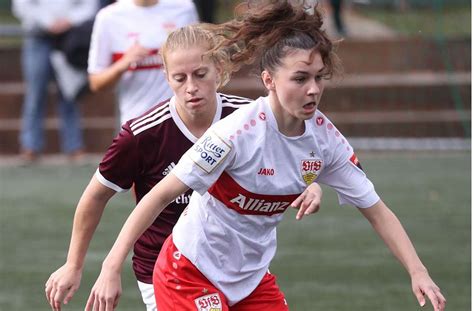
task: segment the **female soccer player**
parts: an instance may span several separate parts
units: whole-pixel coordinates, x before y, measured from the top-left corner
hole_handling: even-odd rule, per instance
[[[131,119],[139,116],[158,103],[170,98],[173,94],[166,80],[163,70],[163,64],[159,52],[169,33],[175,29],[198,22],[198,18],[196,8],[191,0],[127,0],[114,3],[100,10],[95,19],[91,42],[88,65],[90,88],[95,91],[101,90],[111,86],[116,86],[116,92],[119,106],[120,118],[120,125]]]
[[[274,4],[252,10],[241,18],[217,27],[216,31],[228,39],[213,52],[229,49],[232,54],[231,65],[237,65],[259,55],[262,72],[261,77],[269,96],[260,98],[213,125],[184,155],[174,169],[143,198],[125,224],[115,244],[102,265],[102,270],[87,302],[86,310],[112,310],[116,303],[122,266],[129,250],[138,236],[164,208],[178,196],[190,188],[195,191],[187,208],[183,213],[163,247],[155,266],[153,281],[158,310],[289,310],[285,300],[268,268],[276,250],[276,228],[289,204],[302,193],[307,185],[316,182],[329,185],[336,190],[341,204],[351,204],[359,209],[410,274],[414,293],[422,306],[427,295],[435,310],[444,310],[445,300],[437,285],[433,282],[398,219],[379,197],[361,168],[351,146],[330,120],[317,110],[324,86],[323,79],[332,76],[335,66],[332,44],[321,27],[322,19],[319,13],[309,14],[300,6],[293,6],[287,1],[274,1]]]
[[[228,115],[239,107],[248,103],[248,99],[215,92],[228,81],[228,77],[218,64],[222,63],[226,54],[216,54],[203,61],[202,56],[219,43],[210,31],[198,25],[178,29],[170,35],[163,48],[164,59],[170,84],[175,93],[174,97],[158,105],[139,118],[126,122],[105,155],[89,185],[86,189],[77,207],[67,262],[51,275],[46,284],[46,296],[54,310],[60,310],[62,302],[68,303],[79,286],[86,252],[106,204],[115,193],[126,191],[134,185],[137,204],[153,186],[167,175],[185,152],[190,148],[212,123]],[[152,281],[153,267],[163,243],[170,233],[177,220],[189,201],[192,191],[187,191],[178,197],[161,213],[138,239],[134,245],[133,267],[144,302],[149,310],[156,310]],[[306,201],[299,200],[293,205],[303,207],[298,214],[298,219],[305,213],[312,213],[317,211],[321,192],[318,185],[313,185],[305,196]]]

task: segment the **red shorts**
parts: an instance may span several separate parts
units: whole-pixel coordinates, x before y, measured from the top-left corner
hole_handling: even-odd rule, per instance
[[[261,282],[251,294],[233,306],[229,306],[226,298],[222,292],[212,285],[206,277],[186,258],[179,252],[172,241],[172,235],[165,242],[155,265],[153,276],[153,280],[157,309],[161,311],[182,310],[215,311],[289,311],[283,294],[280,290],[276,283],[276,277],[269,273],[266,273]]]

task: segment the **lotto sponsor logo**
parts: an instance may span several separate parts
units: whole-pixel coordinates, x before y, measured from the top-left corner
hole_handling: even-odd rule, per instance
[[[249,198],[241,194],[238,195],[238,196],[230,200],[231,203],[236,204],[240,208],[244,210],[259,212],[266,213],[280,212],[284,212],[288,206],[289,206],[290,202],[283,201],[271,202],[261,199]]]
[[[204,296],[202,296],[194,300],[196,306],[198,311],[221,311],[222,309],[222,303],[218,293],[213,293],[215,294],[211,294]]]
[[[211,132],[212,133],[207,134],[200,139],[198,141],[189,152],[190,157],[195,163],[199,167],[205,171],[205,172],[210,173],[222,162],[231,150],[231,146],[226,143],[216,134]]]

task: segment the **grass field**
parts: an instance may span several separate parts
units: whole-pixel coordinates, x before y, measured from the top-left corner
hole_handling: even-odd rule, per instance
[[[356,311],[379,310],[405,311],[420,310],[412,294],[408,276],[373,232],[369,225],[354,208],[337,206],[335,192],[326,188],[322,211],[299,222],[294,221],[294,211],[288,211],[285,219],[279,228],[279,249],[271,267],[272,272],[276,274],[292,310]],[[470,153],[431,153],[368,153],[359,155],[366,171],[373,181],[379,193],[399,217],[409,233],[421,257],[449,301],[447,310],[459,311],[470,310],[471,300],[470,264],[471,256],[471,208]],[[35,167],[0,167],[0,280],[0,310],[49,310],[44,297],[44,284],[50,273],[64,262],[68,245],[75,204],[95,169],[95,164],[71,167],[52,165],[43,165]],[[72,301],[64,310],[83,310],[87,296],[99,271],[102,260],[111,246],[132,205],[130,194],[117,195],[107,209],[89,252],[81,287]],[[130,266],[126,266],[122,282],[124,293],[117,310],[144,310]]]

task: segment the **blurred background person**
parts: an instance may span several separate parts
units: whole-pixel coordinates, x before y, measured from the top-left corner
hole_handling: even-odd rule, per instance
[[[336,30],[339,35],[344,37],[347,34],[342,12],[343,6],[343,0],[329,0],[330,6],[331,6],[333,23]]]
[[[145,112],[157,103],[169,98],[173,95],[163,72],[163,64],[159,51],[170,32],[180,27],[198,22],[198,15],[192,0],[120,0],[100,10],[94,24],[89,55],[88,70],[90,87],[92,91],[98,91],[114,85],[117,96],[121,124]]]
[[[37,0],[13,0],[13,13],[21,21],[24,33],[24,40],[22,50],[22,64],[23,78],[26,85],[22,116],[22,124],[20,136],[21,158],[27,162],[35,161],[44,147],[44,127],[45,105],[47,98],[47,90],[49,82],[56,73],[52,67],[50,58],[54,50],[56,40],[63,35],[73,27],[93,17],[98,8],[98,0],[85,0],[79,1],[71,0],[59,1]],[[80,116],[78,106],[74,99],[65,96],[63,91],[59,85],[58,90],[59,113],[61,120],[60,134],[62,151],[75,160],[83,155],[83,141],[80,123]]]

